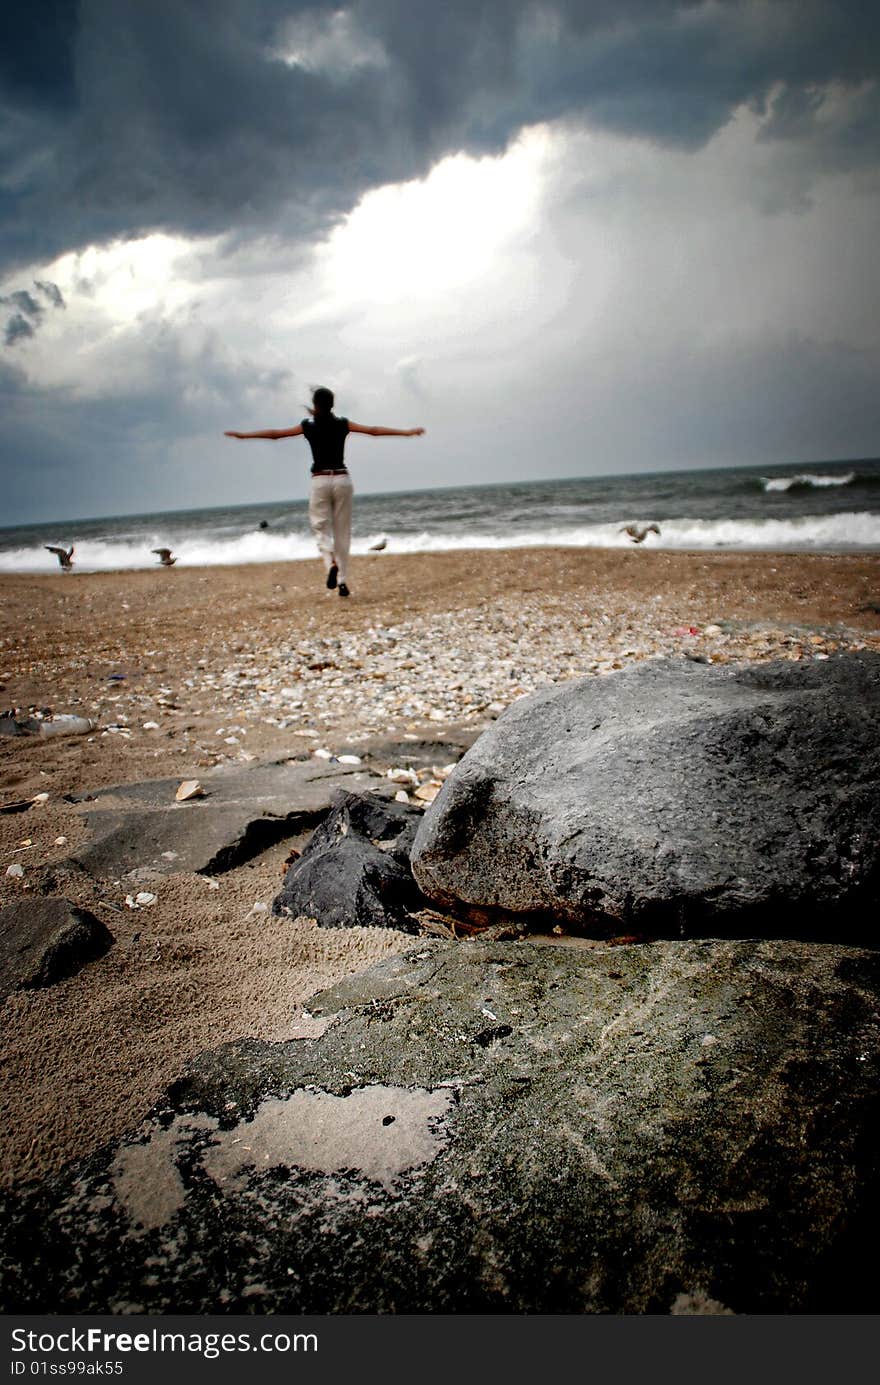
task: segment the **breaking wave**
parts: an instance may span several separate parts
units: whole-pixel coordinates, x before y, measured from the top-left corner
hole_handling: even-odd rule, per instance
[[[858,479],[856,471],[851,471],[843,474],[800,473],[790,476],[768,478],[761,476],[760,481],[765,492],[784,492],[801,489],[817,489],[850,485]]]
[[[775,550],[800,551],[854,549],[880,549],[880,512],[848,512],[787,518],[705,519],[681,517],[660,522],[661,534],[649,533],[640,548]],[[151,549],[171,545],[180,568],[220,566],[299,560],[318,561],[313,540],[306,530],[232,533],[208,531],[175,539],[167,531],[149,538],[85,539],[76,543],[74,573],[114,571],[159,567]],[[416,554],[433,552],[547,547],[628,549],[634,546],[621,527],[632,522],[645,523],[651,516],[623,515],[612,523],[537,526],[518,533],[447,527],[441,524],[415,532],[370,533],[355,538],[351,549],[355,555],[369,555],[373,561],[382,561],[384,554],[368,552],[381,537],[387,538],[386,554]],[[58,562],[39,545],[29,545],[0,551],[0,572],[59,573]],[[173,570],[163,570],[161,580],[173,580]]]

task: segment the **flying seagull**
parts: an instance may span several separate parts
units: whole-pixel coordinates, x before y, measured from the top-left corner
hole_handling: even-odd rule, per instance
[[[631,524],[623,527],[618,531],[628,535],[634,543],[639,544],[644,541],[648,533],[653,532],[659,536],[661,532],[659,527],[656,523],[652,523],[645,526],[639,526],[635,524]]]
[[[74,551],[74,547],[72,544],[69,550],[54,546],[44,545],[47,550],[57,556],[60,566],[63,570],[67,571],[71,570],[73,565],[72,558]]]
[[[369,551],[379,552],[385,549],[387,545],[387,538],[382,537],[378,542],[370,546]]]
[[[151,551],[159,557],[161,565],[168,567],[172,566],[177,560],[173,555],[169,548],[159,548]]]

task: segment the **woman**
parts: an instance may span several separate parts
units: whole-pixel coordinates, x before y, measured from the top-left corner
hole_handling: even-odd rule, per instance
[[[284,430],[267,430],[249,433],[226,431],[225,436],[241,439],[277,439],[305,435],[312,453],[309,511],[310,524],[327,571],[326,584],[328,589],[338,588],[339,596],[345,598],[351,595],[347,583],[347,565],[350,549],[353,488],[344,460],[345,439],[350,432],[378,436],[419,436],[425,434],[423,427],[406,430],[356,424],[333,413],[334,395],[328,388],[320,387],[313,392],[311,418],[304,419],[300,425]]]

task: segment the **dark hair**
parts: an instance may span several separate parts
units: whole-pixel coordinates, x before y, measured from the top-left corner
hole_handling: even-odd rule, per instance
[[[334,395],[332,391],[325,387],[318,387],[313,391],[312,401],[313,407],[316,415],[328,414],[332,411],[334,403]]]

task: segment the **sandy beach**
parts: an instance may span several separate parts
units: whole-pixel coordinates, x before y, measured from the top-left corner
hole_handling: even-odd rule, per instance
[[[7,1185],[42,1176],[136,1124],[198,1051],[241,1036],[276,1041],[291,1035],[308,995],[388,953],[412,946],[411,937],[388,930],[322,930],[252,909],[273,900],[290,843],[282,842],[215,881],[185,873],[167,876],[151,909],[125,909],[126,883],[96,880],[64,864],[85,833],[81,818],[63,796],[154,777],[198,777],[218,764],[248,764],[320,751],[362,753],[376,737],[443,736],[452,726],[479,730],[515,699],[550,681],[609,675],[635,661],[666,655],[709,662],[823,658],[839,649],[880,648],[880,556],[654,552],[635,549],[475,552],[355,560],[349,602],[324,591],[317,563],[0,578],[0,710],[74,712],[96,723],[88,736],[0,738],[0,902],[53,893],[89,908],[111,928],[117,945],[68,981],[41,991],[16,991],[3,1006],[1,1172]],[[49,796],[18,813],[1,810],[40,794]],[[23,876],[6,876],[10,863],[21,863]]]

